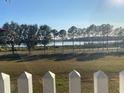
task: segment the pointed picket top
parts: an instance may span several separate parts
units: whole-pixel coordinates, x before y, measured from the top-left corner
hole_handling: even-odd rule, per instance
[[[99,71],[95,73],[94,74],[94,93],[108,93],[108,77],[103,71]]]
[[[49,71],[44,75],[43,79],[44,78],[55,78],[55,74],[53,72]]]
[[[69,73],[69,93],[81,93],[81,76],[79,72],[75,70],[73,70],[73,71]]]
[[[27,72],[23,72],[20,76],[17,81],[18,87],[18,93],[33,93],[33,89],[32,80],[32,74],[31,74]]]
[[[81,76],[79,72],[75,70],[73,70],[73,71],[69,73],[69,77],[72,78],[80,78]]]
[[[5,80],[3,79],[10,78],[10,75],[4,73],[0,73],[0,79]]]
[[[11,92],[10,83],[10,75],[4,73],[0,73],[0,93],[10,93]]]
[[[124,76],[124,70],[120,72],[119,75]]]
[[[28,79],[33,76],[32,75],[32,74],[29,73],[24,71],[20,76],[19,79]]]
[[[100,70],[94,73],[94,77],[99,78],[108,78],[108,76],[102,71]]]

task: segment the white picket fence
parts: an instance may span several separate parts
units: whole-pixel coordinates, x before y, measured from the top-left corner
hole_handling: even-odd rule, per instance
[[[95,73],[94,74],[94,93],[108,93],[108,77],[104,72],[100,71],[99,71]],[[18,93],[33,93],[32,76],[33,75],[27,72],[23,72],[25,73],[22,73],[18,79],[17,83],[18,89]],[[73,70],[73,71],[69,73],[69,93],[81,93],[81,77],[80,73],[75,70]],[[56,85],[55,74],[50,71],[49,71],[44,75],[43,80],[43,93],[56,93]],[[10,76],[4,73],[1,73],[0,76],[0,93],[11,93],[10,82]],[[124,71],[123,71],[119,73],[119,89],[120,93],[124,93]]]

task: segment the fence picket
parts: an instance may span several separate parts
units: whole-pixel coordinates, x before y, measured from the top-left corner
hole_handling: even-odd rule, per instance
[[[10,84],[10,76],[8,74],[2,73],[0,75],[0,93],[11,93]]]
[[[120,93],[124,93],[124,71],[121,71],[119,74],[119,89]]]
[[[95,73],[94,74],[94,93],[108,93],[108,77],[104,72],[100,71],[99,71]]]
[[[80,73],[75,70],[73,70],[73,71],[69,73],[69,93],[81,93],[81,77]]]
[[[55,78],[55,74],[50,71],[49,71],[44,75],[43,80],[43,93],[56,93],[56,85]]]
[[[32,74],[28,73],[29,72],[25,72],[23,73],[22,73],[18,79],[18,93],[33,93],[32,80]]]

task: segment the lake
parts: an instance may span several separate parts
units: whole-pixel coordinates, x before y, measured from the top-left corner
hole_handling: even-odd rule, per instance
[[[75,40],[74,45],[84,45],[89,43],[90,44],[103,44],[103,41],[92,41],[94,42],[90,41],[88,42],[86,41],[76,41]],[[65,46],[72,46],[73,44],[73,42],[71,41],[64,41],[63,44]],[[123,41],[121,40],[116,41],[114,40],[110,40],[112,41],[108,41],[109,44],[115,43],[119,42],[118,43]],[[55,46],[62,46],[62,42],[60,41],[56,41],[55,44]],[[26,47],[26,45],[22,44],[19,46],[20,45],[15,45],[15,47]],[[52,42],[54,41],[50,42],[47,46],[54,46],[54,42]],[[38,44],[37,46],[44,46],[42,44]],[[107,41],[104,41],[104,44],[107,43]],[[7,47],[12,47],[9,45],[7,45]]]

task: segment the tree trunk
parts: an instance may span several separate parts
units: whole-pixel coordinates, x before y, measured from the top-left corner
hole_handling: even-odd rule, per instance
[[[79,40],[79,53],[81,53],[81,40]]]
[[[14,43],[11,44],[12,48],[11,46],[12,52],[12,54],[16,54],[15,53]]]
[[[28,48],[28,52],[29,52],[28,54],[30,57],[31,53],[31,48]]]
[[[64,45],[63,47],[64,43],[63,38],[62,40],[62,54],[64,54]]]
[[[107,53],[109,53],[109,48],[108,37],[108,32],[107,34]]]
[[[88,36],[88,45],[87,50],[89,53],[90,49],[90,33]]]
[[[118,35],[116,41],[116,46],[114,47],[117,47],[117,53],[119,50],[119,44],[118,39],[119,41]]]
[[[91,37],[92,43],[92,53],[94,50],[94,45],[93,40],[93,36]]]
[[[103,46],[102,47],[104,52],[104,34],[103,36]]]
[[[54,38],[54,55],[56,51],[55,46],[55,35]]]
[[[46,53],[46,45],[44,45],[44,56]]]
[[[74,52],[74,36],[73,38],[73,54]]]

